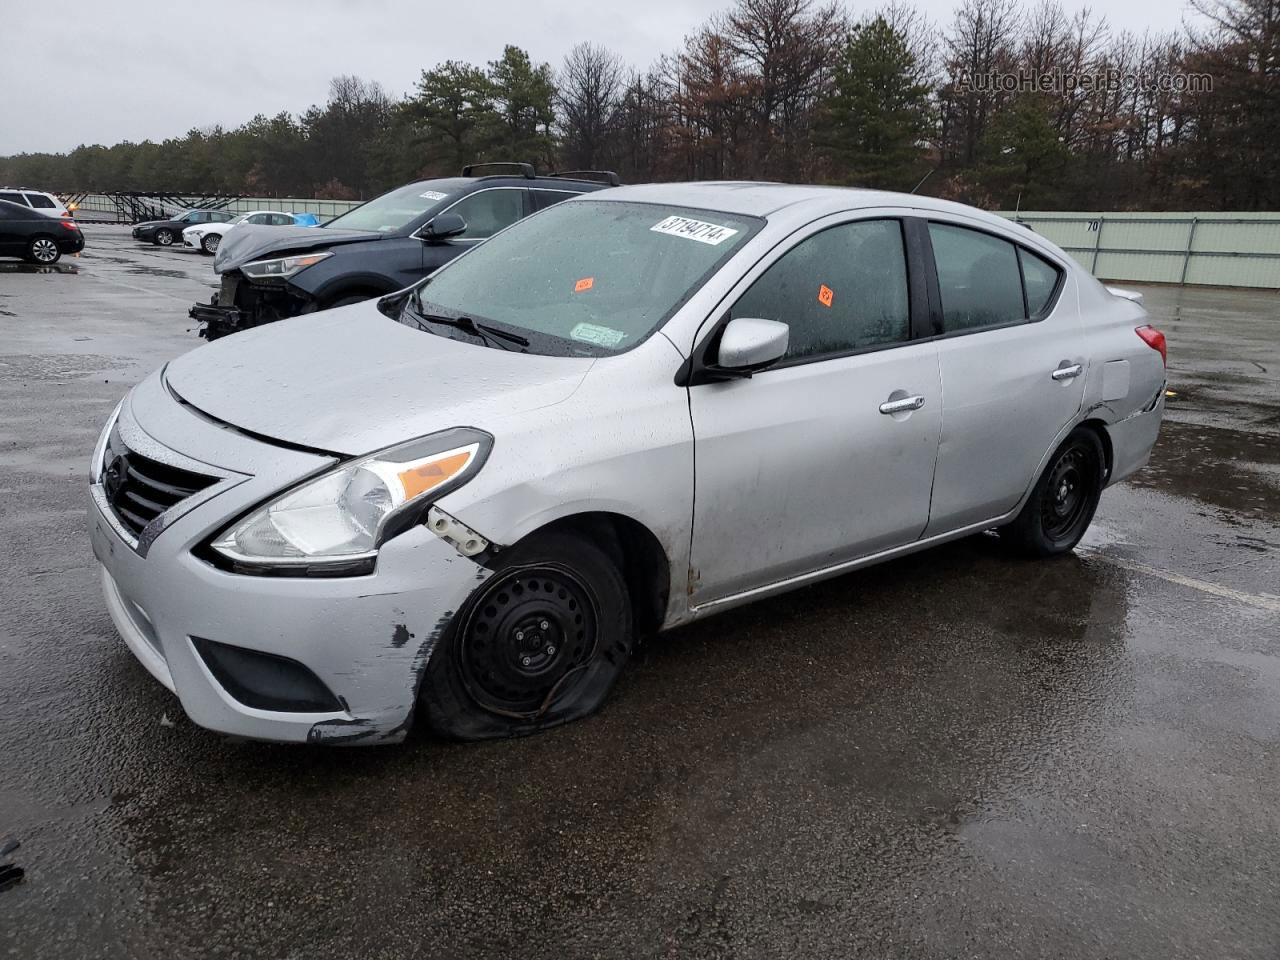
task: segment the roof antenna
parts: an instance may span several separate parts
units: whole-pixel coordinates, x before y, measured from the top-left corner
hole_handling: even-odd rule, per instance
[[[937,168],[931,168],[921,179],[910,192],[911,194],[915,194],[928,178],[935,172]]]

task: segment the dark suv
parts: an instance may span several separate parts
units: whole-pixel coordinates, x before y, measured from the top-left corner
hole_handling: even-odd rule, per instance
[[[620,184],[612,171],[571,171],[538,176],[531,165],[522,163],[488,163],[465,166],[460,177],[413,182],[369,201],[319,227],[255,227],[243,224],[230,232],[217,250],[213,268],[222,276],[220,289],[209,304],[194,304],[188,315],[201,323],[199,335],[211,340],[236,331],[293,316],[382,296],[415,283],[461,253],[519,219],[569,197]],[[516,173],[477,176],[477,171],[495,167],[516,168]]]

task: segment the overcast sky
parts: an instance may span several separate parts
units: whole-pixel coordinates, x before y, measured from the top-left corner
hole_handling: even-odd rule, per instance
[[[376,80],[397,97],[411,89],[422,69],[451,58],[481,64],[498,57],[506,42],[524,47],[536,61],[558,65],[569,48],[583,40],[605,44],[640,68],[672,49],[711,13],[729,5],[729,0],[449,0],[62,0],[53,5],[3,1],[4,51],[0,67],[0,156],[25,151],[64,151],[81,144],[178,137],[193,127],[238,125],[258,113],[298,112],[326,98],[329,78],[345,72]],[[1171,30],[1180,26],[1184,5],[1156,0],[1062,0],[1070,11],[1086,5],[1105,15],[1115,30]],[[941,25],[949,22],[956,0],[917,0],[917,5]],[[878,0],[845,0],[854,13],[880,5]]]

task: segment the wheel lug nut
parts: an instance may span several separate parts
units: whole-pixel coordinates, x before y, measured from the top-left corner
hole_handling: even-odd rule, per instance
[[[517,630],[515,636],[518,641],[523,640],[525,635],[523,631]]]
[[[540,623],[540,628],[544,630],[549,629],[550,623],[546,620],[542,620]]]
[[[554,655],[557,649],[552,645],[546,646],[546,652],[548,656]]]
[[[522,660],[522,665],[526,667],[530,666],[532,662],[531,658],[526,656]]]

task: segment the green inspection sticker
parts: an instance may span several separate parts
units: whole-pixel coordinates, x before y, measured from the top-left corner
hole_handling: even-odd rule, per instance
[[[587,323],[578,323],[570,332],[570,337],[576,340],[604,347],[615,347],[627,336],[625,332],[603,326]]]

